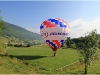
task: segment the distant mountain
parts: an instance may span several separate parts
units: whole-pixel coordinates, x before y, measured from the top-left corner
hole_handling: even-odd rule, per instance
[[[9,36],[13,36],[20,39],[21,38],[22,39],[35,40],[42,40],[42,38],[40,34],[34,33],[23,28],[16,25],[5,22],[4,22],[6,27],[8,27],[3,31],[2,35],[5,36],[5,35]]]
[[[27,41],[25,40],[30,41],[39,40],[37,41],[41,40],[39,41],[43,40],[40,34],[36,33],[34,33],[23,28],[16,25],[10,23],[4,22],[4,23],[6,27],[5,31],[4,29],[2,35],[3,37],[8,36],[6,37],[11,37],[18,38],[16,39]]]

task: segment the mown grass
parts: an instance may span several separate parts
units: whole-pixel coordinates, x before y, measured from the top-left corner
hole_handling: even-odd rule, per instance
[[[60,49],[57,51],[57,55],[55,58],[53,55],[53,51],[48,47],[44,45],[45,46],[39,46],[27,48],[8,48],[7,51],[9,53],[18,59],[26,61],[28,61],[28,62],[32,67],[37,68],[38,68],[37,72],[42,73],[46,73],[44,72],[49,73],[52,71],[53,72],[57,69],[61,67],[72,63],[78,61],[79,58],[76,50],[66,49]]]
[[[84,69],[84,65],[83,65],[78,62],[77,62],[79,58],[79,56],[77,52],[77,50],[71,49],[60,49],[57,51],[57,55],[55,58],[53,55],[53,51],[46,45],[42,45],[33,47],[25,48],[7,48],[7,50],[6,50],[10,55],[9,57],[5,56],[1,56],[0,58],[1,60],[0,65],[1,69],[0,67],[1,74],[6,73],[15,74],[13,73],[22,74],[37,74],[35,73],[42,74],[63,74],[61,73],[66,74],[82,74]],[[94,73],[99,74],[100,68],[100,61],[98,60],[99,61],[95,61],[95,63],[90,66],[89,69],[89,73],[92,74]],[[3,69],[5,70],[2,70]]]

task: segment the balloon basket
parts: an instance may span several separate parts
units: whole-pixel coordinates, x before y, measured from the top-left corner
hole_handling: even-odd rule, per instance
[[[54,57],[57,55],[55,51],[54,53]]]

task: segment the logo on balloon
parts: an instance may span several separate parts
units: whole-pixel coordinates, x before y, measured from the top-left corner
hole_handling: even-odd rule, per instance
[[[64,36],[68,35],[68,33],[60,32],[52,32],[51,31],[50,36],[53,35],[64,35]]]
[[[48,32],[43,32],[43,30],[41,36],[45,37],[44,38],[48,37]]]

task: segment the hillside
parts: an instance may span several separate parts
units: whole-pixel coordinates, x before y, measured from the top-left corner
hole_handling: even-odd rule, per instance
[[[2,35],[2,36],[7,39],[9,39],[9,41],[15,40],[14,41],[17,39],[18,41],[22,41],[27,43],[31,42],[31,43],[37,40],[38,41],[42,41],[42,38],[40,34],[34,33],[23,28],[16,25],[5,22],[4,23],[6,27],[5,31],[4,29]]]
[[[42,39],[40,35],[41,34],[34,33],[25,29],[20,27],[16,25],[5,22],[4,22],[7,28],[7,30],[6,28],[3,32],[3,36],[7,35],[8,36],[13,36],[17,38],[25,39],[34,40],[41,40]]]

